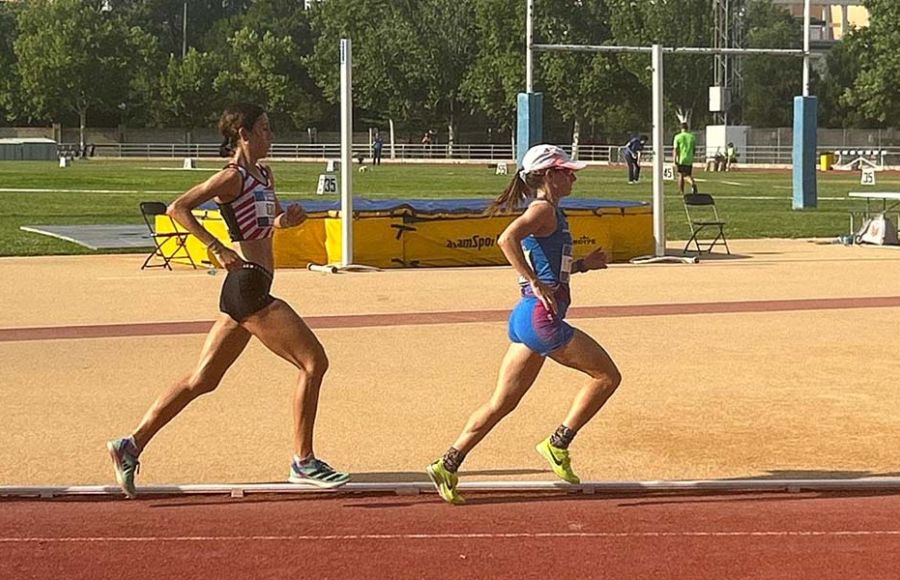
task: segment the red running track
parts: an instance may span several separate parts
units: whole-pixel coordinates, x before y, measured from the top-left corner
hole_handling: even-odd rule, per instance
[[[471,494],[468,505],[452,508],[433,496],[324,496],[173,497],[136,500],[65,499],[0,501],[0,576],[4,578],[109,578],[124,579],[161,578],[445,578],[681,578],[694,580],[749,578],[880,579],[900,576],[900,495],[844,494],[761,494],[586,496],[547,493],[541,494]]]

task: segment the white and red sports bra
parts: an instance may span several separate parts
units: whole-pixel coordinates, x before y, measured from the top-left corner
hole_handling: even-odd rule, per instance
[[[257,165],[258,170],[266,182],[261,182],[243,167],[235,163],[231,163],[226,166],[237,169],[242,178],[241,191],[240,195],[232,201],[218,204],[223,218],[226,223],[232,241],[242,241],[268,238],[273,235],[274,223],[276,208],[276,198],[270,172],[262,166]]]

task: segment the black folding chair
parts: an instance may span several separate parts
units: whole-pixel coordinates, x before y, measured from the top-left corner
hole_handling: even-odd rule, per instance
[[[696,248],[697,254],[711,253],[714,246],[720,242],[724,245],[726,252],[730,255],[724,230],[726,223],[719,217],[713,197],[709,194],[699,193],[692,193],[683,195],[683,202],[689,226],[692,234],[682,253],[687,254],[692,243]],[[699,236],[706,229],[717,231],[716,235],[705,249],[701,248]]]
[[[166,216],[166,204],[159,202],[140,202],[140,209],[144,220],[147,226],[154,244],[154,249],[147,257],[141,268],[142,270],[146,268],[163,267],[172,270],[170,263],[173,259],[186,257],[194,269],[198,268],[186,248],[187,240],[190,234],[182,229],[170,216]],[[156,218],[161,215],[170,220],[172,227],[172,232],[158,233],[156,226]],[[150,264],[154,258],[160,259],[163,263],[155,264]]]

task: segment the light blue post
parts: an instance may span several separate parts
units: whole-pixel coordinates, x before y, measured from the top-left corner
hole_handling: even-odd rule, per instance
[[[516,157],[518,166],[521,167],[523,158],[528,149],[542,141],[542,107],[543,97],[542,93],[519,93],[517,98],[518,112]]]
[[[817,97],[805,97],[799,96],[794,98],[793,149],[793,198],[792,205],[793,209],[817,208],[816,158],[817,130]]]

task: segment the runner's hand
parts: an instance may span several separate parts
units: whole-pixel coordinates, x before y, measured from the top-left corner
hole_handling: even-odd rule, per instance
[[[551,288],[546,283],[536,280],[530,283],[534,296],[539,299],[545,308],[553,315],[557,315],[558,309],[556,298]]]
[[[605,252],[602,248],[597,248],[581,260],[584,267],[585,271],[603,269],[607,268],[607,256]]]
[[[214,249],[213,252],[218,260],[222,267],[229,271],[233,271],[241,269],[244,263],[244,261],[237,252],[227,247],[223,247],[220,249]]]
[[[285,228],[289,228],[298,226],[304,222],[308,217],[304,209],[298,204],[287,205],[281,217],[280,222],[280,227]]]

